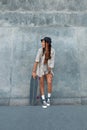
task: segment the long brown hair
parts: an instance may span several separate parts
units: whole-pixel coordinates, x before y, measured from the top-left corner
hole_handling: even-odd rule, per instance
[[[51,42],[52,42],[50,37],[46,37],[42,39],[41,38],[41,43],[44,39],[45,43],[45,48],[43,48],[43,51],[42,56],[45,54],[44,64],[47,64],[48,60],[51,59]]]
[[[51,44],[50,44],[46,42],[45,51],[45,57],[44,64],[47,64],[48,60],[51,59]]]

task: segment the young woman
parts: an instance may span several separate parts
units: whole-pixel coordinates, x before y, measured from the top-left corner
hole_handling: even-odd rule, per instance
[[[51,39],[50,37],[46,37],[42,39],[41,40],[42,48],[39,49],[36,57],[32,73],[33,78],[36,78],[34,77],[39,76],[40,82],[39,80],[40,84],[40,92],[42,100],[42,106],[43,108],[47,108],[47,106],[50,106],[50,101],[52,90],[52,80],[54,73],[53,75],[53,70],[52,70],[54,67],[55,51],[52,47],[51,43]],[[47,99],[46,101],[44,90],[44,80],[46,76],[47,82],[47,86],[48,86],[47,88],[48,92]]]

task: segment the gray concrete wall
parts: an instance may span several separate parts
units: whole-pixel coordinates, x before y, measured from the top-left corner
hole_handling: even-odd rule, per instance
[[[87,102],[87,56],[86,58],[87,52],[87,1],[85,0],[46,0],[0,0],[0,105],[29,105],[29,89],[30,79],[32,68],[37,51],[40,46],[40,39],[45,36],[50,36],[52,39],[52,44],[56,51],[56,55],[54,72],[55,74],[53,82],[53,91],[52,95],[54,104],[86,104]]]

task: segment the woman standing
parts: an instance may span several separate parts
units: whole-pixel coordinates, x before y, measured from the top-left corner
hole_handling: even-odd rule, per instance
[[[51,43],[51,39],[50,37],[46,37],[42,39],[41,40],[42,48],[39,49],[36,57],[32,73],[33,78],[36,78],[34,77],[39,76],[40,82],[40,91],[42,102],[42,106],[43,108],[47,108],[47,106],[50,106],[50,101],[52,90],[52,80],[54,73],[53,75],[53,70],[52,70],[54,67],[55,51],[52,47]],[[46,76],[47,82],[47,88],[48,92],[47,99],[46,101],[44,90],[44,80]]]

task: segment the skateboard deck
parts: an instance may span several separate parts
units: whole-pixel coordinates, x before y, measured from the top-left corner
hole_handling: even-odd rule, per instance
[[[37,101],[37,96],[38,82],[38,77],[34,78],[32,77],[34,76],[31,76],[30,83],[30,105],[36,105]]]

